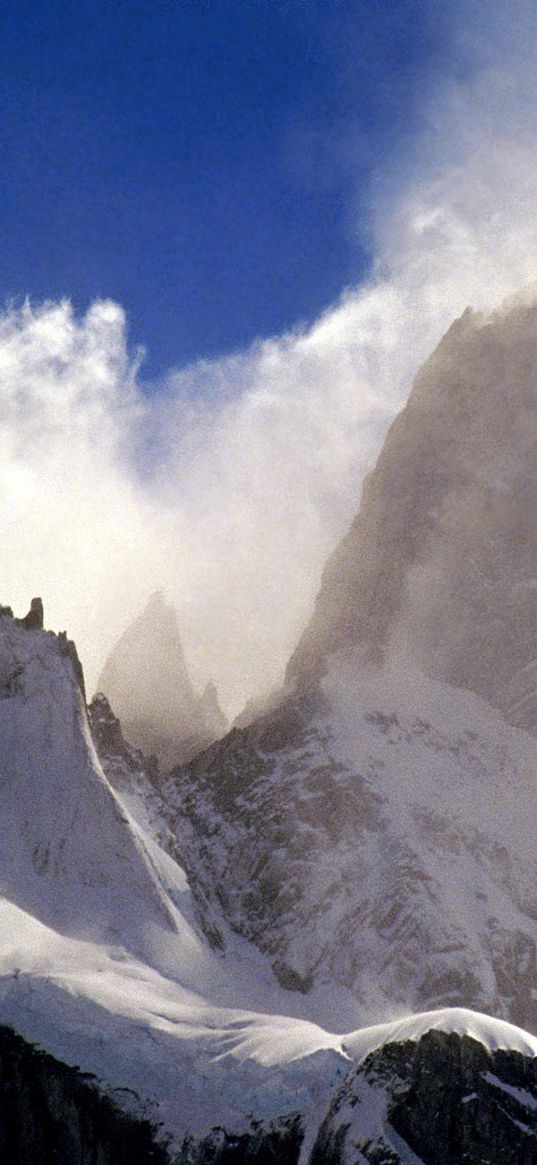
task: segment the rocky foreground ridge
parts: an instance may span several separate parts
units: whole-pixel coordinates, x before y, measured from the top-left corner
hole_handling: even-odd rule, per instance
[[[146,1120],[140,1120],[126,1113],[99,1089],[95,1080],[75,1068],[59,1062],[44,1051],[34,1048],[9,1028],[0,1027],[0,1156],[5,1165],[51,1165],[55,1163],[97,1165],[168,1165],[169,1159],[166,1149],[156,1141],[157,1130]]]
[[[156,1125],[125,1112],[94,1079],[32,1047],[9,1029],[0,1027],[0,1149],[3,1161],[19,1165],[81,1165],[251,1165],[406,1165],[410,1162],[431,1165],[531,1165],[536,1161],[537,1129],[537,1062],[515,1050],[488,1050],[478,1039],[433,1028],[415,1040],[389,1041],[365,1056],[336,1089],[312,1145],[308,1145],[304,1118],[300,1112],[286,1114],[267,1127],[253,1117],[245,1130],[235,1133],[218,1126],[197,1140],[187,1135],[178,1153],[169,1147]]]
[[[391,1042],[367,1056],[342,1084],[319,1131],[308,1165],[409,1165],[463,1165],[532,1165],[537,1158],[537,1064],[510,1051],[487,1052],[481,1043],[468,1036],[431,1030],[416,1041]]]

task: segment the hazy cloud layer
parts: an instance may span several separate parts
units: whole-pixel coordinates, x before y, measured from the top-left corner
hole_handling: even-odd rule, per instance
[[[530,62],[537,45],[534,12],[524,4],[513,5],[508,37],[500,8],[475,6],[462,29],[474,63],[471,76],[443,85],[427,98],[422,136],[401,171],[385,177],[369,223],[376,240],[377,266],[368,284],[350,292],[307,331],[266,341],[230,358],[197,364],[172,375],[156,396],[145,395],[140,372],[126,354],[123,309],[105,301],[77,321],[67,303],[5,312],[0,322],[0,535],[3,546],[0,600],[23,608],[33,594],[43,594],[49,626],[67,629],[77,640],[92,685],[111,642],[140,610],[150,592],[161,585],[177,606],[195,679],[215,678],[229,707],[238,708],[242,700],[278,678],[312,606],[324,560],[354,514],[364,471],[371,465],[390,420],[408,393],[414,373],[452,319],[468,305],[487,308],[537,278],[537,95]]]

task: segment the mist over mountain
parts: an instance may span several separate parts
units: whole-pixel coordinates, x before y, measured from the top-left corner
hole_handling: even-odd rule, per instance
[[[509,727],[506,721],[531,728],[535,699],[532,681],[537,621],[537,487],[534,473],[537,431],[537,308],[528,303],[504,308],[487,319],[468,310],[452,327],[417,377],[409,402],[392,427],[376,467],[366,482],[358,518],[326,567],[315,612],[291,661],[281,706],[232,734],[168,778],[164,786],[183,860],[211,936],[230,925],[267,955],[281,984],[304,993],[336,983],[353,991],[368,1022],[396,1007],[473,1006],[535,1029],[534,979],[537,967],[536,880],[533,834],[537,773],[534,739]]]
[[[25,5],[6,0],[1,39],[3,206],[0,351],[0,1165],[537,1165],[537,6],[528,0],[221,2]]]
[[[534,303],[501,310],[489,318],[468,310],[453,325],[418,375],[408,402],[392,426],[376,466],[364,483],[360,510],[350,530],[326,566],[314,614],[291,660],[287,674],[303,682],[323,672],[337,655],[358,659],[367,665],[410,663],[433,677],[470,689],[501,707],[512,722],[529,727],[537,723],[537,475],[537,308]]]
[[[418,375],[407,405],[395,422],[364,489],[359,515],[326,568],[315,611],[291,659],[285,688],[226,735],[214,686],[198,695],[189,676],[174,609],[157,593],[112,650],[89,710],[76,651],[66,636],[45,631],[40,600],[22,620],[0,608],[1,973],[0,978],[0,1084],[17,1118],[0,1114],[0,1139],[18,1165],[41,1165],[39,1145],[73,1165],[81,1155],[112,1165],[118,1136],[139,1137],[141,1159],[175,1165],[398,1165],[529,1164],[537,1135],[537,907],[535,699],[532,681],[537,621],[537,490],[534,471],[537,440],[537,306],[521,303],[486,317],[469,311],[456,321]]]
[[[148,757],[155,756],[163,768],[170,768],[210,744],[225,731],[226,721],[219,705],[215,684],[208,684],[202,695],[197,695],[188,674],[175,611],[172,605],[166,603],[161,592],[156,592],[149,600],[143,612],[127,629],[109,655],[98,681],[98,690],[106,695],[119,718],[127,740]]]

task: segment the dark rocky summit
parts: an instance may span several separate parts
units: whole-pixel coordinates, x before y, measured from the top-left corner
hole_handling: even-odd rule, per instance
[[[30,609],[24,617],[15,619],[17,624],[31,630],[42,630],[44,625],[44,612],[42,599],[38,597],[31,599]],[[0,615],[5,615],[14,619],[13,609],[9,606],[4,606],[0,605]]]
[[[100,692],[95,694],[88,707],[88,716],[93,738],[99,758],[108,777],[113,785],[121,789],[130,776],[135,777],[142,773],[156,781],[158,777],[158,762],[156,757],[145,757],[141,750],[131,747],[124,737],[120,720],[114,713],[106,696]]]
[[[44,611],[42,599],[38,597],[31,600],[30,608],[26,616],[19,618],[14,617],[12,606],[6,605],[0,605],[0,617],[4,616],[14,621],[15,624],[29,631],[41,631],[44,627]],[[47,634],[56,638],[60,648],[60,652],[71,660],[78,685],[85,700],[85,683],[82,665],[74,641],[68,639],[66,631],[55,633],[49,630]]]
[[[157,1142],[157,1129],[146,1120],[137,1119],[123,1111],[100,1091],[95,1080],[28,1044],[10,1029],[2,1027],[0,1031],[0,1160],[3,1165],[169,1165],[170,1159],[165,1147]]]
[[[418,1041],[388,1044],[371,1054],[347,1078],[334,1099],[314,1145],[309,1165],[404,1165],[410,1162],[422,1165],[534,1165],[537,1161],[537,1061],[510,1050],[490,1052],[473,1038],[431,1030]]]
[[[22,619],[18,620],[20,624],[28,629],[37,630],[43,629],[44,623],[44,613],[42,600],[39,596],[31,600],[30,610]]]

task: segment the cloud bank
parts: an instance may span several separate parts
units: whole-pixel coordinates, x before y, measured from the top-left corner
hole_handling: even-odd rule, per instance
[[[108,301],[96,303],[83,318],[76,318],[68,302],[6,310],[0,320],[0,478],[1,598],[22,612],[33,594],[43,594],[48,626],[67,629],[77,641],[91,688],[111,644],[158,586],[176,603],[194,679],[215,678],[229,711],[238,711],[246,698],[277,682],[311,609],[325,559],[356,512],[363,475],[371,467],[387,427],[408,394],[416,370],[451,322],[469,304],[485,310],[537,280],[537,95],[531,60],[537,44],[537,20],[528,5],[514,4],[508,31],[500,7],[475,5],[460,27],[466,56],[474,62],[461,79],[441,82],[426,98],[420,135],[404,164],[378,182],[369,225],[377,257],[368,283],[353,289],[309,328],[265,341],[228,358],[196,364],[172,374],[158,392],[147,393],[138,359],[128,355],[124,309]]]

